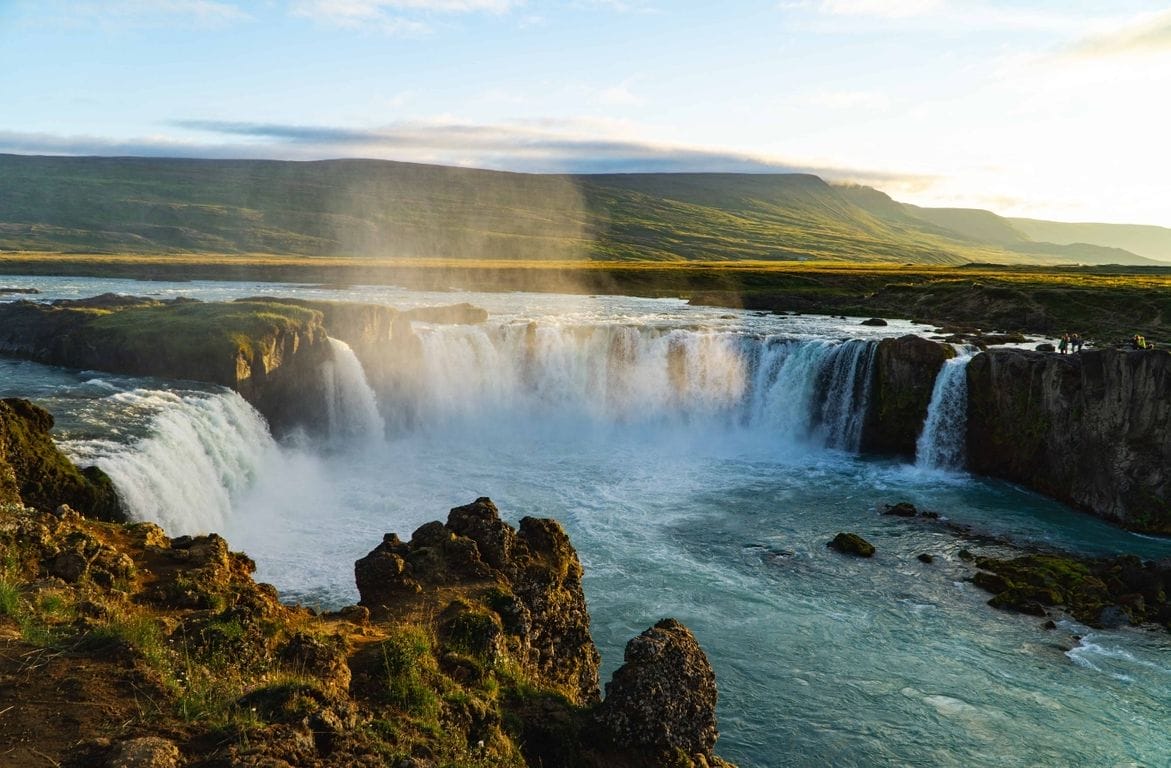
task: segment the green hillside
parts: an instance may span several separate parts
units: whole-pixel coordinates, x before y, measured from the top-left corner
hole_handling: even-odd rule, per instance
[[[640,261],[829,261],[955,264],[976,261],[998,263],[1147,263],[1130,253],[1097,247],[1056,245],[998,236],[996,226],[1016,232],[1004,219],[984,211],[937,215],[897,203],[875,189],[831,185],[816,176],[797,174],[676,174],[534,175],[368,160],[301,162],[126,158],[77,158],[0,155],[0,250],[146,254],[275,254],[315,257]],[[995,226],[986,233],[964,222],[976,215]]]
[[[1147,225],[1088,223],[1070,223],[1021,218],[1009,218],[1009,222],[1019,231],[1034,240],[1062,244],[1078,243],[1121,248],[1143,257],[1171,262],[1171,228]]]

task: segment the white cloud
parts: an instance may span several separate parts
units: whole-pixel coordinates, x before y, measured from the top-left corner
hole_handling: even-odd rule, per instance
[[[429,15],[479,13],[503,14],[523,4],[524,0],[296,0],[290,8],[293,15],[344,28],[374,30],[387,34],[408,36],[428,33],[432,28],[421,18]]]
[[[1171,10],[1151,14],[1147,14],[1110,29],[1086,36],[1069,47],[1068,52],[1074,56],[1089,58],[1136,54],[1166,53],[1171,51]]]
[[[333,22],[346,22],[354,20],[385,20],[392,17],[397,12],[457,13],[481,12],[503,13],[521,5],[524,0],[298,0],[292,4],[293,14]]]
[[[1016,30],[1045,32],[1067,35],[1083,35],[1102,25],[1117,21],[1117,17],[1022,7],[1021,3],[999,2],[992,0],[783,0],[778,6],[781,10],[812,12],[831,18],[885,21],[901,25],[914,24],[916,28],[948,30]]]
[[[41,18],[54,19],[61,24],[95,24],[139,27],[187,25],[204,26],[216,26],[232,22],[247,20],[253,18],[239,4],[217,0],[114,0],[103,2],[66,0],[38,8]]]
[[[599,102],[606,105],[615,106],[630,106],[639,105],[643,103],[642,99],[630,90],[629,84],[625,82],[614,86],[602,89],[597,96]]]
[[[850,15],[873,16],[888,18],[903,18],[933,13],[943,8],[943,0],[824,0],[818,5],[821,11],[836,15]]]
[[[822,91],[812,95],[809,100],[813,105],[832,109],[848,110],[885,111],[889,109],[891,105],[889,97],[884,93],[877,91]]]

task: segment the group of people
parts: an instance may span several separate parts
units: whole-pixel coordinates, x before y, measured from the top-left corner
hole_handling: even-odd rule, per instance
[[[1154,345],[1146,340],[1144,336],[1140,334],[1135,334],[1131,340],[1131,345],[1133,349],[1153,349]]]
[[[1081,351],[1084,341],[1078,333],[1066,333],[1061,338],[1058,345],[1058,351],[1063,354]]]

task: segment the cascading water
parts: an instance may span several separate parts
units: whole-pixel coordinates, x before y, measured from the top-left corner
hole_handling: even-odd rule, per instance
[[[827,363],[823,368],[824,383],[821,411],[821,421],[827,447],[856,451],[859,445],[870,397],[873,361],[877,348],[875,344],[858,340],[851,340],[831,349]]]
[[[329,436],[332,441],[353,440],[373,440],[383,434],[383,421],[378,410],[375,394],[368,382],[361,363],[351,348],[341,340],[329,338],[333,358],[322,364],[322,374],[324,382]]]
[[[205,533],[224,530],[232,511],[234,502],[279,451],[262,416],[235,392],[180,392],[139,389],[111,395],[106,402],[119,410],[124,419],[134,414],[140,422],[141,436],[128,445],[110,440],[78,440],[65,442],[63,447],[77,462],[95,464],[110,476],[132,519],[156,522],[172,535]]]
[[[810,438],[832,448],[856,449],[869,396],[870,374],[875,345],[872,341],[787,340],[699,330],[624,326],[585,327],[530,323],[496,327],[454,326],[421,328],[419,357],[412,362],[391,366],[396,382],[377,382],[396,411],[410,412],[409,422],[416,427],[541,418],[583,420],[592,424],[651,423],[711,424],[765,430],[789,441]]]
[[[964,353],[946,361],[937,375],[923,428],[916,445],[916,465],[923,468],[956,470],[964,468],[965,452],[967,408],[967,383],[966,368],[972,357],[970,353]]]

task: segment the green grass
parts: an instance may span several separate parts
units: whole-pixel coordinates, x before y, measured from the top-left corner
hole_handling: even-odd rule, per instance
[[[434,660],[431,639],[424,629],[408,626],[396,631],[381,644],[382,664],[385,685],[384,696],[386,703],[423,721],[432,721],[437,717],[439,710],[439,699],[433,687],[426,678],[434,674]]]
[[[16,582],[0,574],[0,616],[15,618],[19,617],[21,606],[21,596],[19,586]]]
[[[179,359],[195,358],[204,360],[240,352],[250,357],[254,354],[257,340],[303,327],[320,316],[315,311],[292,305],[255,302],[233,302],[135,307],[98,315],[91,322],[92,330],[111,339],[116,346],[132,355],[154,355]]]

